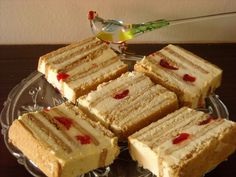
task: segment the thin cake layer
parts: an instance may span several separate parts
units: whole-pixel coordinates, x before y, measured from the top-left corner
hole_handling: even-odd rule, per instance
[[[129,148],[131,155],[134,160],[137,160],[140,165],[149,170],[159,177],[200,177],[223,161],[236,150],[236,123],[222,118],[215,118],[205,113],[184,107],[168,115],[162,119],[142,129],[129,137]]]
[[[95,37],[91,37],[78,43],[73,44],[59,49],[43,56],[39,60],[38,69],[41,73],[45,74],[45,78],[55,87],[59,89],[63,96],[64,96],[69,100],[73,102],[80,96],[87,93],[91,90],[96,88],[97,85],[105,81],[119,77],[123,73],[127,71],[127,65],[123,63],[114,51],[108,47],[108,45]]]
[[[146,57],[135,65],[135,70],[146,73],[155,82],[160,84],[176,93],[179,99],[181,107],[183,105],[195,108],[204,105],[204,99],[218,87],[220,86],[222,74],[222,70],[214,65],[199,57],[177,46],[172,45],[168,45],[161,50],[154,53]]]
[[[147,125],[156,120],[177,109],[177,98],[174,93],[169,91],[163,87],[159,85],[155,85],[148,77],[141,73],[135,72],[127,72],[120,77],[114,80],[102,84],[98,86],[96,91],[93,91],[88,94],[81,97],[78,100],[79,105],[91,115],[92,115],[95,120],[100,121],[107,127],[111,129],[119,138],[123,139],[127,137],[131,134]]]
[[[92,121],[78,108],[68,103],[65,103],[56,107],[46,110],[24,114],[14,121],[9,130],[9,141],[18,148],[44,172],[47,176],[54,177],[75,177],[91,170],[111,164],[119,153],[119,148],[117,144],[117,139],[113,134],[98,123]]]

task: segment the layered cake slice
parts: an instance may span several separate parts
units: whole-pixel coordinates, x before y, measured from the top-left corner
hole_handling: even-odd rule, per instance
[[[127,65],[123,63],[114,51],[110,49],[108,45],[95,37],[92,37],[77,43],[64,47],[40,57],[38,67],[38,71],[44,74],[46,79],[50,83],[60,91],[64,97],[65,97],[70,101],[74,102],[78,97],[87,93],[91,90],[96,88],[98,84],[108,80],[117,78],[128,69]]]
[[[142,128],[154,121],[177,109],[178,103],[176,95],[172,92],[159,85],[155,85],[149,78],[142,73],[134,72],[127,72],[120,77],[116,79],[102,84],[98,86],[97,90],[93,91],[88,94],[83,96],[78,99],[78,104],[88,113],[95,119],[93,120],[99,121],[114,132],[121,140],[127,138],[129,135]]]
[[[205,98],[221,85],[222,70],[214,65],[186,50],[174,45],[168,45],[163,49],[143,58],[141,61],[136,63],[134,67],[136,71],[143,72],[147,74],[155,83],[158,83],[176,93],[178,97],[180,102],[180,106],[186,106],[194,108],[204,106],[204,102]]]
[[[119,153],[119,148],[117,144],[117,139],[113,134],[113,133],[106,129],[98,123],[92,121],[78,108],[68,103],[63,104],[47,110],[36,112],[26,113],[14,121],[9,130],[9,141],[19,149],[28,158],[42,170],[48,177],[74,177],[100,167],[104,167],[112,163]]]
[[[205,173],[212,169],[227,158],[231,154],[236,150],[236,123],[225,119],[212,117],[211,115],[185,107],[184,107],[168,115],[159,121],[155,122],[135,133],[129,137],[129,148],[132,158],[137,161],[140,165],[149,170],[158,177],[201,177]]]

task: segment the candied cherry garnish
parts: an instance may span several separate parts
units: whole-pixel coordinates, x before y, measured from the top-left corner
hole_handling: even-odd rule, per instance
[[[90,144],[91,142],[91,137],[87,135],[77,135],[76,138],[81,144]]]
[[[161,59],[159,64],[163,67],[169,69],[174,70],[178,70],[178,67],[174,66],[171,65],[167,60],[163,59]]]
[[[180,134],[175,138],[172,140],[173,145],[174,144],[178,144],[188,139],[190,135],[191,134],[186,133],[182,133]]]
[[[210,115],[209,115],[207,119],[202,121],[197,124],[200,125],[204,125],[210,123],[212,120],[217,119],[217,118]]]
[[[196,80],[196,77],[194,77],[188,74],[184,74],[183,79],[184,81],[193,82]]]
[[[58,81],[66,79],[69,77],[69,74],[63,73],[58,73],[57,75],[57,79]]]
[[[73,120],[69,118],[65,117],[56,117],[58,116],[54,117],[57,121],[61,124],[68,130],[69,130],[73,123]]]
[[[127,95],[128,97],[129,92],[128,88],[127,90],[125,90],[120,93],[116,94],[113,98],[118,99],[122,99],[126,97]]]

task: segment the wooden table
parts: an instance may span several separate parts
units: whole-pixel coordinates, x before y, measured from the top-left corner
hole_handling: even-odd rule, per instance
[[[9,45],[5,46],[0,46],[0,78],[1,83],[0,90],[0,110],[2,110],[4,101],[6,100],[8,94],[13,87],[32,72],[36,70],[39,56],[58,48],[64,45]],[[181,46],[208,60],[222,68],[224,71],[222,85],[216,92],[229,109],[230,119],[236,121],[236,107],[235,109],[236,101],[236,44],[182,44]],[[23,177],[31,176],[22,165],[19,165],[16,160],[8,151],[3,140],[3,136],[0,136],[0,177]],[[236,177],[236,153],[226,161],[222,163],[213,171],[206,175],[206,177]],[[129,46],[130,50],[140,54],[148,54],[165,46],[166,45],[154,44],[134,44]]]

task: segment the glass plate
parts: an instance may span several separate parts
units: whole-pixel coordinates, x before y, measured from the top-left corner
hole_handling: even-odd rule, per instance
[[[19,164],[24,165],[27,170],[34,176],[42,177],[45,176],[42,172],[15,147],[8,142],[8,131],[9,127],[16,118],[24,113],[32,111],[41,110],[45,108],[52,107],[61,104],[66,100],[60,95],[60,93],[51,86],[39,72],[35,71],[13,88],[9,94],[7,99],[4,104],[4,107],[1,113],[1,119],[0,119],[2,127],[1,132],[3,135],[6,146],[12,155],[16,157]],[[128,152],[127,143],[120,143],[121,150],[120,154],[113,164],[108,167],[95,170],[88,173],[80,176],[81,177],[145,177],[150,177],[154,176],[152,173],[138,166],[136,162],[132,161],[132,160]],[[212,94],[207,98],[206,103],[206,108],[198,109],[210,113],[217,117],[221,117],[228,118],[228,111],[226,107],[223,102],[219,98],[219,96]],[[134,62],[139,58],[133,57],[129,57],[122,55],[123,61],[129,64],[129,69],[132,70]]]

